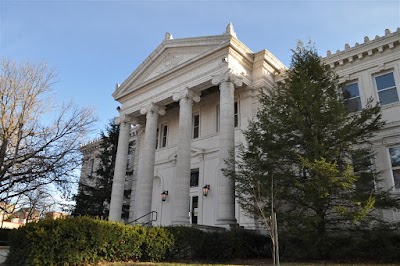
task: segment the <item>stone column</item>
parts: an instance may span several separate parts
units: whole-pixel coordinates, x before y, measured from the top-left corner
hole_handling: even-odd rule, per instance
[[[146,121],[145,132],[142,151],[140,151],[138,173],[136,187],[134,213],[134,220],[151,212],[154,171],[156,139],[158,120],[158,115],[165,115],[165,108],[152,103],[140,110],[142,115],[146,115]],[[135,222],[141,224],[146,223],[150,221],[150,216],[147,216]]]
[[[134,158],[133,163],[133,170],[132,183],[131,190],[129,214],[129,223],[133,221],[134,213],[135,213],[134,209],[135,203],[136,189],[136,185],[138,173],[138,165],[140,154],[140,145],[142,132],[144,131],[141,124],[135,124],[137,125],[133,127],[132,132],[137,135],[136,136],[136,141]]]
[[[125,179],[126,175],[128,150],[129,146],[130,130],[131,123],[130,123],[128,118],[126,115],[118,119],[116,119],[116,123],[120,125],[118,144],[116,158],[114,174],[112,188],[110,205],[109,216],[109,221],[121,221],[122,208],[123,202]]]
[[[177,150],[176,177],[174,182],[175,190],[173,197],[174,201],[173,207],[174,209],[173,219],[172,223],[175,225],[185,225],[190,224],[188,212],[189,212],[190,196],[190,184],[191,150],[191,145],[192,137],[191,139],[192,125],[192,108],[193,102],[200,102],[200,93],[192,91],[188,88],[186,88],[180,92],[173,95],[173,101],[179,101],[180,106],[179,121],[178,145]]]
[[[234,150],[235,146],[234,133],[234,92],[235,86],[242,86],[242,79],[232,73],[232,70],[228,69],[229,70],[213,77],[212,83],[216,85],[219,84],[220,94],[220,114],[219,153],[219,173],[217,185],[218,185],[217,203],[218,209],[217,220],[217,224],[224,225],[231,225],[236,224],[235,211],[235,196],[234,181],[224,176],[222,169],[229,168],[225,161],[230,156],[230,152]]]

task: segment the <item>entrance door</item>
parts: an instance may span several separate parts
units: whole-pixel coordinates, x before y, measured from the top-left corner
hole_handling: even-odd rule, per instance
[[[198,196],[194,196],[192,197],[191,198],[191,223],[193,224],[197,224],[198,222]]]

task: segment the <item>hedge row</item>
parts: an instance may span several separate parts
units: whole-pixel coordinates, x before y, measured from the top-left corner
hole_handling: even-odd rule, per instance
[[[157,261],[163,259],[167,252],[173,244],[173,238],[169,232],[162,228],[135,226],[127,226],[123,224],[91,219],[87,217],[74,218],[54,220],[44,220],[37,223],[31,223],[23,227],[12,231],[9,239],[10,251],[7,261],[8,265],[79,265],[101,261],[125,261],[134,260]]]
[[[191,260],[206,261],[227,261],[235,259],[264,258],[271,258],[271,242],[269,237],[257,234],[254,232],[238,228],[227,231],[217,232],[205,232],[195,228],[189,227],[165,227],[173,236],[174,234],[175,243],[169,251],[167,258],[170,260]]]
[[[8,242],[9,234],[11,231],[11,229],[1,228],[0,229],[0,246],[8,246]]]
[[[310,260],[323,260],[346,261],[390,262],[400,262],[400,230],[393,230],[389,228],[382,227],[380,228],[374,228],[370,229],[333,232],[327,235],[325,243],[325,254],[320,254],[320,247],[313,241],[304,235],[303,237],[295,236],[290,236],[286,237],[282,235],[280,242],[281,257],[287,260],[301,261]]]

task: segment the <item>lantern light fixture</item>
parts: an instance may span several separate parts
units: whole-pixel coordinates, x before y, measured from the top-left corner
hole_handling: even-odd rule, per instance
[[[166,200],[168,196],[168,191],[165,190],[161,193],[161,197],[162,201],[166,201]]]
[[[206,184],[202,189],[203,195],[206,196],[208,195],[210,189],[210,185]]]

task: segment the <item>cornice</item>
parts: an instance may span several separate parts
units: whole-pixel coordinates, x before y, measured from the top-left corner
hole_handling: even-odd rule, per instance
[[[211,76],[218,71],[220,71],[220,67],[217,67],[193,77],[188,81],[186,80],[170,89],[163,90],[151,96],[141,100],[140,102],[135,102],[128,105],[124,107],[124,113],[129,114],[135,113],[141,109],[138,107],[150,101],[151,101],[156,103],[173,96],[174,93],[179,92],[180,89],[186,86],[190,88],[194,87],[207,81],[211,80]],[[142,91],[139,93],[144,94],[149,90],[153,90],[159,84],[154,84],[154,86],[146,88],[146,91]],[[131,95],[130,98],[134,98],[138,96],[137,94],[135,95]],[[178,77],[174,76],[170,79],[173,80]],[[194,65],[193,68],[197,68]]]
[[[80,146],[80,151],[83,153],[85,153],[92,150],[98,149],[100,147],[101,139],[102,138],[96,138],[98,139],[94,139],[85,143],[82,143]]]
[[[327,50],[327,56],[321,59],[332,68],[338,67],[346,64],[351,63],[356,60],[361,60],[383,52],[387,50],[392,50],[399,46],[400,46],[400,28],[398,28],[396,32],[391,32],[387,29],[384,36],[381,37],[377,35],[374,40],[370,40],[367,36],[364,39],[364,43],[360,44],[356,43],[354,47],[352,47],[348,44],[345,45],[345,49],[341,51],[339,50],[334,54]]]

